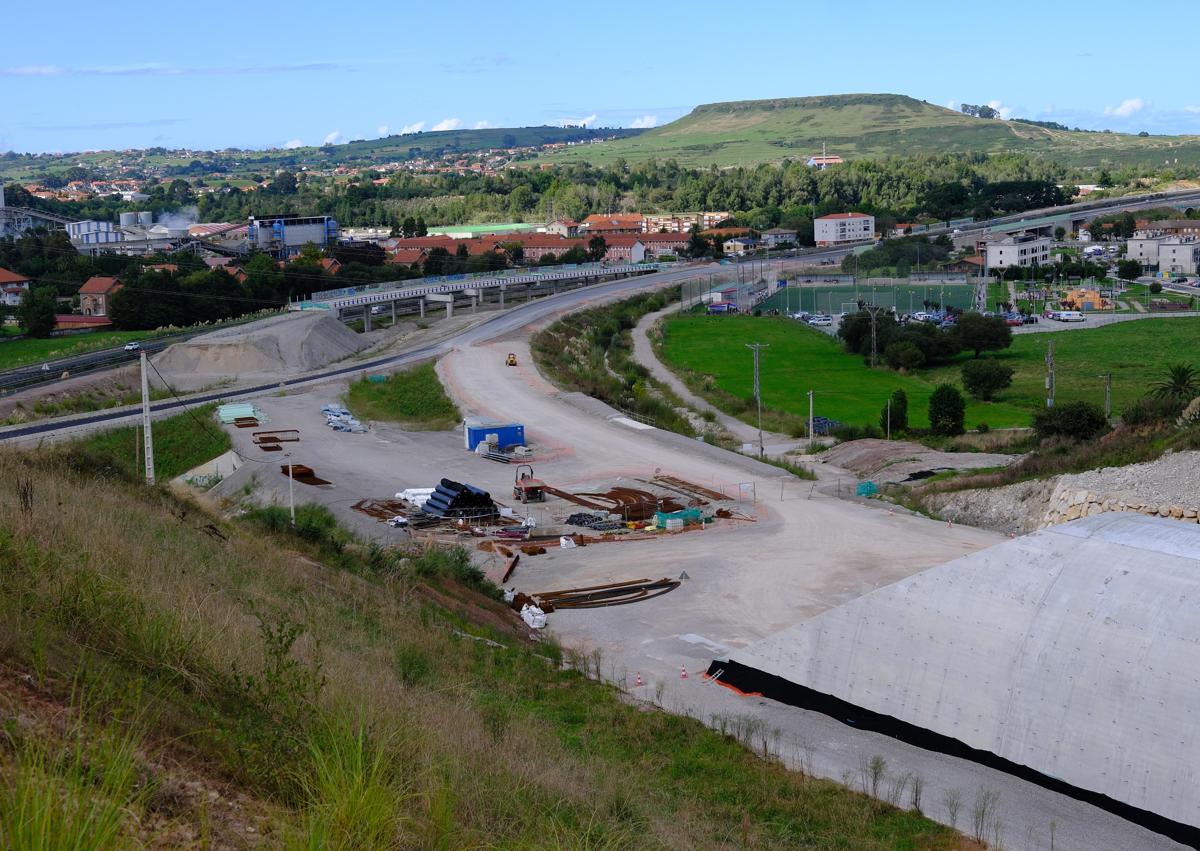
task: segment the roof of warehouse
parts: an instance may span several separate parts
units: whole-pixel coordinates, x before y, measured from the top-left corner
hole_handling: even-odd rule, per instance
[[[872,711],[954,739],[1084,789],[1188,825],[1200,826],[1200,808],[1193,760],[1180,758],[1200,748],[1200,525],[1114,511],[1045,529],[936,567],[860,597],[732,654],[734,661]]]

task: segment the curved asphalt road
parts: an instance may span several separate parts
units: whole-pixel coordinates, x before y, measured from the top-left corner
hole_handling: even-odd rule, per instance
[[[151,403],[151,412],[156,413],[209,402],[222,402],[256,396],[286,387],[302,386],[369,370],[401,366],[441,355],[454,348],[500,337],[546,316],[601,298],[628,294],[647,289],[652,289],[726,268],[716,263],[683,267],[666,272],[617,280],[552,295],[508,309],[471,328],[440,341],[400,353],[298,376],[278,382],[264,383],[248,387],[189,396]],[[115,423],[138,415],[141,407],[127,407],[97,413],[52,419],[0,429],[0,442],[105,423]]]

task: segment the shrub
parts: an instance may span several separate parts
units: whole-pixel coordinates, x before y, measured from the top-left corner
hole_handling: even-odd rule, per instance
[[[883,351],[884,360],[892,369],[910,371],[919,369],[925,365],[926,359],[924,353],[912,342],[905,340],[892,343]]]
[[[948,384],[942,384],[937,387],[930,398],[928,413],[932,435],[952,436],[964,433],[965,409],[965,401],[957,388]]]
[[[981,422],[977,424],[976,431],[981,434],[987,434],[990,430],[990,426],[985,422]]]
[[[1149,291],[1153,294],[1158,294],[1162,292],[1163,288],[1162,284],[1156,280],[1149,285]]]
[[[1174,398],[1168,397],[1160,398],[1152,396],[1146,396],[1134,402],[1122,412],[1121,420],[1123,424],[1130,426],[1146,426],[1171,420],[1179,416],[1181,409],[1181,403]]]
[[[992,359],[970,360],[963,365],[961,371],[963,385],[971,395],[985,401],[991,400],[995,393],[1011,385],[1014,369]]]
[[[832,431],[832,436],[842,441],[847,441],[871,438],[881,438],[883,434],[880,429],[874,426],[870,425],[861,426],[849,424],[841,424]]]
[[[1033,424],[1035,431],[1040,438],[1045,438],[1059,436],[1079,440],[1086,440],[1101,434],[1109,428],[1103,410],[1094,404],[1082,401],[1065,403],[1045,410],[1035,415]]]
[[[903,389],[898,389],[890,396],[890,409],[886,403],[880,413],[880,427],[886,434],[890,421],[890,428],[892,432],[905,432],[908,428],[907,397]]]

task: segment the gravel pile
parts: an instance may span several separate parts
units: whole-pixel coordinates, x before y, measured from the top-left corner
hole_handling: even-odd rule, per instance
[[[1118,497],[1133,497],[1146,503],[1165,504],[1194,505],[1200,500],[1200,450],[1166,454],[1155,461],[1122,467],[1104,468],[1079,474],[1065,475],[1060,478],[1060,488],[1071,488]]]

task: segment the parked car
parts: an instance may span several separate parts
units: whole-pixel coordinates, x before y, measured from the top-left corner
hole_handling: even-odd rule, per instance
[[[930,321],[931,317],[929,313],[922,311],[917,311],[911,315],[911,319],[921,322],[925,322]]]
[[[1024,319],[1019,315],[1011,314],[1004,317],[1005,324],[1010,327],[1018,327],[1024,324]]]
[[[832,326],[832,317],[825,315],[817,315],[819,316],[814,316],[807,321],[807,324],[814,327],[823,326]]]
[[[130,352],[138,351],[141,349],[140,342],[132,341],[125,344],[124,349],[125,351]]]
[[[1038,324],[1038,316],[1031,314],[1023,316],[1023,324]]]
[[[803,322],[807,322],[812,316],[811,314],[805,311],[802,311],[791,314],[791,318],[795,320]]]
[[[1087,319],[1082,312],[1069,310],[1067,311],[1060,311],[1055,318],[1059,321],[1066,322],[1083,322]]]

